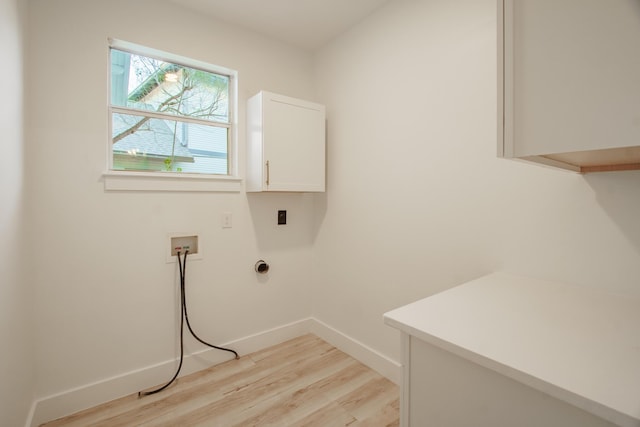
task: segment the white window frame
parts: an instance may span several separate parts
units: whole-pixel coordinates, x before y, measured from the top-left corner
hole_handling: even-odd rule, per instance
[[[103,174],[105,190],[110,191],[182,191],[237,192],[241,190],[242,181],[238,175],[237,113],[238,109],[237,88],[237,71],[217,66],[201,61],[116,39],[108,39],[107,53],[109,59],[111,48],[151,57],[165,61],[218,74],[229,76],[229,97],[230,101],[229,116],[229,142],[227,158],[228,166],[228,175],[167,172],[124,171],[112,170],[113,165],[111,127],[112,108],[110,94],[110,71],[111,61],[108,59],[107,100],[108,122],[109,133],[107,137],[107,171]]]

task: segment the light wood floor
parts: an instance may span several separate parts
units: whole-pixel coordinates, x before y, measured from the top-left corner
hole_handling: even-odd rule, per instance
[[[218,426],[222,427],[241,426],[359,426],[399,426],[399,391],[396,385],[314,335],[305,335],[275,346],[178,379],[174,384],[162,392],[141,398],[134,394],[43,425],[48,427],[59,426],[71,427],[76,426]]]

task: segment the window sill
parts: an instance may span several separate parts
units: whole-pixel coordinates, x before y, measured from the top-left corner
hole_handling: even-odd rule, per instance
[[[178,192],[240,192],[242,181],[239,177],[223,176],[203,176],[199,174],[160,173],[144,172],[112,171],[108,171],[103,174],[104,185],[105,191],[155,191]]]

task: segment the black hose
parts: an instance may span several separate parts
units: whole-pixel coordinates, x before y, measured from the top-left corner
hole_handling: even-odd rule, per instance
[[[238,354],[235,350],[217,346],[209,343],[201,339],[193,330],[190,324],[187,311],[186,296],[184,289],[184,279],[181,286],[183,294],[182,299],[183,310],[184,318],[186,322],[188,328],[193,337],[203,344],[215,349],[230,352],[234,354],[236,359],[240,358]],[[185,252],[184,267],[184,276],[181,268],[181,277],[184,277],[186,274],[186,254]]]
[[[180,335],[180,358],[178,367],[173,377],[164,385],[154,390],[145,392],[139,392],[138,397],[150,395],[157,393],[165,389],[175,381],[179,374],[183,365],[184,353],[184,328],[185,320],[189,330],[193,337],[203,344],[215,349],[230,352],[234,354],[237,360],[239,357],[238,353],[234,350],[214,345],[206,342],[197,336],[191,327],[188,318],[186,300],[185,284],[186,270],[186,265],[188,250],[184,253],[184,267],[180,257],[180,252],[177,253],[180,275],[180,288],[181,310]]]

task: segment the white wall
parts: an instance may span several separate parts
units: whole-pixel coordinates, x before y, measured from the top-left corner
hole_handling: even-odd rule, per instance
[[[499,270],[640,294],[640,172],[628,172],[583,176],[496,157],[496,2],[492,0],[396,0],[320,51],[316,57],[317,90],[328,109],[328,189],[318,217],[320,230],[314,249],[314,317],[392,358],[399,361],[399,333],[383,324],[382,313],[495,270]]]
[[[36,397],[42,398],[175,358],[177,266],[164,261],[167,232],[192,231],[200,233],[204,260],[189,263],[190,318],[206,340],[223,343],[313,315],[329,326],[398,361],[399,334],[382,324],[383,312],[496,269],[640,294],[640,225],[639,172],[629,172],[586,177],[496,158],[495,0],[395,0],[314,56],[164,2],[150,0],[97,2],[31,0],[29,13],[27,154],[32,240],[26,254],[35,284]],[[107,164],[107,37],[119,38],[239,70],[240,124],[246,99],[261,88],[328,104],[328,192],[322,195],[132,193],[104,192],[101,176]],[[5,278],[20,277],[19,265],[2,259],[2,291],[16,294],[0,304],[28,313],[28,287],[4,287]],[[2,211],[3,238],[16,239],[21,192],[3,187],[2,194],[13,214]],[[29,345],[3,329],[1,338],[19,346],[20,374],[29,370]],[[256,277],[252,267],[258,258],[268,259],[272,267],[268,279]],[[21,136],[9,136],[11,157],[20,163]],[[288,209],[289,226],[275,226],[277,209]],[[220,228],[221,212],[233,212],[233,229]],[[239,136],[241,175],[244,171],[244,131],[241,126]],[[12,167],[0,169],[17,180],[23,171]],[[188,339],[187,352],[203,348]],[[17,332],[29,334],[28,323]],[[20,396],[29,393],[28,380]],[[20,122],[13,112],[9,123]],[[157,377],[160,383],[172,372]]]
[[[24,173],[23,100],[23,8],[21,2],[14,0],[0,0],[0,50],[3,60],[3,75],[0,81],[0,91],[5,99],[0,106],[0,133],[2,137],[2,165],[0,169],[0,258],[0,341],[2,348],[0,358],[0,426],[15,426],[24,424],[33,397],[34,371],[32,304],[32,287],[24,268],[27,264],[22,257],[26,230],[24,226],[25,205],[24,194],[25,182]]]
[[[104,192],[102,179],[107,163],[107,37],[111,37],[176,53],[239,71],[240,123],[244,123],[245,99],[263,89],[303,98],[313,98],[311,54],[263,38],[165,2],[116,0],[107,2],[33,0],[30,4],[29,85],[29,163],[33,182],[34,242],[28,253],[36,285],[37,398],[44,398],[177,357],[177,264],[165,264],[166,234],[185,231],[200,233],[203,260],[188,263],[187,282],[190,320],[203,339],[221,344],[307,317],[310,313],[309,286],[310,253],[313,236],[313,195],[247,195],[243,193],[170,193]],[[257,277],[253,264],[262,257],[272,265],[268,277]],[[289,225],[276,227],[277,209],[288,209]],[[233,229],[221,229],[221,213],[233,213]],[[244,173],[244,128],[239,128],[240,166]],[[188,353],[204,348],[190,338],[185,341]],[[155,384],[170,379],[170,369],[155,378]]]

